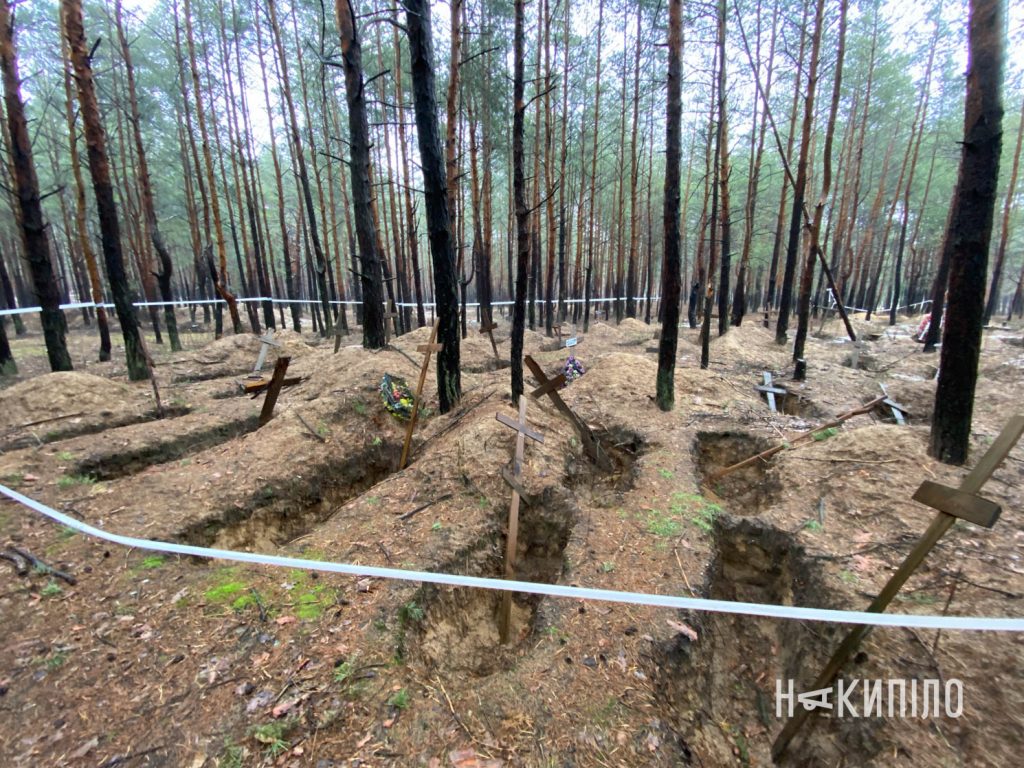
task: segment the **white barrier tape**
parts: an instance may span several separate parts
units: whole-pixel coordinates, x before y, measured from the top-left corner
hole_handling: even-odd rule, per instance
[[[72,529],[123,546],[174,554],[347,575],[535,594],[557,597],[766,617],[907,628],[1024,632],[1024,619],[902,615],[810,608],[638,593],[537,583],[349,564],[343,564],[289,557],[223,550],[142,539],[111,533],[81,522],[0,484],[1,494]]]
[[[168,302],[164,301],[151,301],[133,302],[133,307],[162,307],[169,306],[186,307],[190,305],[217,304],[225,304],[224,300],[219,298],[197,300],[181,299]],[[281,299],[270,297],[239,297],[234,300],[239,303],[257,303],[268,302],[280,304],[322,305],[319,299]],[[75,302],[59,305],[59,310],[68,310],[103,307],[111,310],[116,306],[111,303]],[[0,309],[0,316],[40,313],[42,309],[39,305],[12,309]],[[333,306],[345,305],[360,306],[362,301],[340,301],[332,300],[327,303]],[[591,304],[613,302],[618,299],[613,298],[593,298],[589,300]],[[395,302],[397,307],[416,308],[418,304],[409,302]],[[512,306],[514,301],[492,301],[491,306]],[[565,299],[566,304],[584,303],[586,299]],[[479,302],[467,302],[466,307],[475,307],[480,306]],[[424,302],[424,307],[432,307],[434,302]],[[636,301],[644,301],[645,297],[634,297]],[[651,301],[658,301],[661,297],[651,297]],[[544,304],[544,300],[537,300],[537,304]]]

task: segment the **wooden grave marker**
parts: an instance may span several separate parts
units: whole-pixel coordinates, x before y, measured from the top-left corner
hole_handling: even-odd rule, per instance
[[[493,331],[498,328],[497,324],[492,321],[487,321],[483,323],[479,329],[479,334],[486,334],[489,338],[495,358],[500,359],[497,349],[495,340],[493,335]]]
[[[987,527],[993,527],[1001,511],[998,505],[978,495],[982,488],[1016,444],[1024,432],[1024,415],[1017,415],[1011,419],[975,467],[962,481],[959,489],[954,489],[926,480],[913,495],[914,500],[938,510],[937,515],[900,566],[866,610],[875,613],[883,612],[942,537],[959,518]],[[814,691],[829,688],[845,663],[872,629],[872,625],[859,625],[851,631],[833,654],[810,689]],[[801,727],[816,708],[798,707],[772,745],[771,753],[773,761],[777,762]]]
[[[275,341],[274,334],[272,329],[268,329],[266,334],[258,339],[261,343],[261,345],[256,362],[250,376],[252,378],[257,378],[261,376],[263,366],[265,362],[268,351],[271,347],[281,347],[280,343]]]
[[[909,409],[890,398],[885,385],[883,383],[879,383],[880,388],[885,396],[882,405],[888,407],[891,411],[893,417],[898,425],[905,426],[907,422],[906,419],[909,415]]]
[[[768,371],[763,371],[763,385],[754,386],[756,390],[764,394],[767,398],[770,409],[774,414],[778,412],[776,400],[776,395],[784,397],[788,394],[788,390],[773,385],[772,374]]]
[[[552,330],[556,332],[558,342],[560,348],[563,344],[562,331],[562,325],[563,324],[559,323],[552,326]]]
[[[519,480],[521,474],[525,440],[526,436],[539,443],[544,443],[543,435],[529,428],[526,422],[527,399],[520,396],[518,418],[518,422],[500,412],[496,413],[496,420],[517,431],[511,475],[512,496],[510,506],[508,524],[508,532],[504,570],[505,579],[513,579],[515,574],[515,560],[518,543],[518,517],[521,498]],[[512,593],[505,590],[502,594],[502,600],[499,612],[498,621],[500,643],[505,644],[509,642],[511,633],[511,617]]]
[[[531,392],[531,397],[538,398],[546,395],[557,409],[561,413],[571,422],[579,434],[585,452],[603,471],[612,471],[614,467],[610,459],[601,447],[599,442],[586,422],[568,406],[560,396],[558,391],[565,383],[565,375],[560,373],[556,377],[549,379],[541,367],[530,355],[526,355],[523,360],[540,386]]]
[[[272,377],[267,387],[267,391],[261,411],[259,419],[260,428],[265,425],[273,418],[273,412],[280,392],[284,384],[286,371],[290,362],[290,357],[284,356],[277,359]]]
[[[334,355],[339,352],[343,335],[348,337],[349,333],[348,330],[344,329],[341,324],[336,322],[334,328],[334,335],[335,339],[334,350]]]
[[[389,330],[389,319],[391,322],[391,326],[395,336],[398,336],[398,329],[396,321],[399,316],[394,310],[385,308],[385,312],[383,314],[386,345],[390,343],[392,333]]]
[[[443,344],[435,343],[439,322],[434,322],[428,344],[421,344],[416,347],[417,351],[425,353],[420,372],[415,395],[412,414],[407,425],[403,448],[398,469],[404,469],[408,459],[413,434],[419,413],[423,388],[432,353],[441,351]]]

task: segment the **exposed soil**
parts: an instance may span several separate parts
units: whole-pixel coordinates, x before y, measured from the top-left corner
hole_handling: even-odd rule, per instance
[[[16,547],[77,578],[74,585],[37,567],[20,576],[7,559],[0,597],[0,766],[455,766],[765,766],[783,721],[775,714],[776,681],[792,679],[804,691],[847,630],[840,626],[515,595],[510,644],[498,642],[500,593],[162,556],[87,539],[6,501],[0,503],[0,553]],[[863,610],[936,514],[909,500],[923,479],[956,486],[967,470],[935,463],[926,453],[938,361],[909,338],[916,319],[893,327],[853,320],[864,341],[856,369],[841,324],[831,320],[807,341],[808,380],[792,382],[789,351],[754,317],[711,343],[710,369],[701,371],[698,331],[680,328],[675,410],[663,414],[654,404],[656,328],[635,320],[562,328],[588,373],[559,393],[590,427],[612,464],[601,470],[585,455],[580,437],[546,398],[528,403],[527,421],[545,440],[527,443],[520,482],[532,501],[520,509],[516,579],[626,591]],[[273,420],[258,429],[259,399],[244,398],[238,385],[252,372],[261,343],[251,334],[214,339],[181,313],[185,351],[171,354],[148,337],[168,418],[156,419],[151,385],[128,382],[118,348],[111,363],[95,363],[96,333],[72,317],[73,374],[46,374],[39,327],[12,341],[20,373],[0,384],[0,482],[92,524],[135,536],[357,564],[492,577],[503,576],[510,489],[500,474],[511,460],[515,436],[494,414],[515,415],[508,393],[508,321],[494,332],[501,361],[475,327],[461,345],[463,400],[450,414],[437,414],[435,376],[429,374],[409,467],[396,471],[406,427],[383,409],[377,387],[384,372],[415,380],[428,327],[394,339],[390,349],[370,353],[358,346],[358,331],[334,354],[332,340],[280,331],[262,370],[284,354],[300,384],[282,391]],[[1024,719],[1024,640],[1014,635],[876,629],[843,671],[845,678],[961,679],[965,692],[962,718],[814,718],[792,746],[785,765],[1016,765]],[[982,492],[1004,510],[991,531],[958,522],[901,592],[890,612],[1020,617],[1024,590],[1024,537],[1013,517],[1024,501],[1024,446],[1017,446]],[[968,467],[973,466],[1018,405],[1024,373],[1020,327],[986,331]],[[897,426],[882,409],[716,480],[714,472],[794,437],[881,394],[879,383],[909,411],[909,426]],[[569,354],[541,333],[527,331],[525,349],[553,376]],[[756,388],[766,369],[790,392],[774,414]]]

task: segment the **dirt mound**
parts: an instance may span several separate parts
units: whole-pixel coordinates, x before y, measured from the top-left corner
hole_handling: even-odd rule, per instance
[[[14,427],[45,419],[76,414],[91,416],[108,416],[129,409],[138,404],[140,397],[132,386],[95,375],[71,371],[50,373],[16,384],[0,392],[0,430]]]

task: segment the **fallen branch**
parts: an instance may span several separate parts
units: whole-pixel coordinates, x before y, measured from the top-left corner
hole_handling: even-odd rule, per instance
[[[883,396],[875,399],[866,404],[838,416],[831,421],[803,433],[788,441],[782,443],[742,461],[719,470],[707,476],[707,483],[709,484],[731,473],[760,460],[765,460],[793,445],[811,439],[815,435],[823,431],[840,425],[854,416],[866,414],[872,411],[887,398]]]
[[[428,508],[434,504],[452,497],[453,494],[449,492],[429,501],[414,509],[399,516],[397,520],[404,521],[409,519],[418,513]]]
[[[30,563],[36,569],[63,580],[70,585],[74,586],[77,582],[76,578],[66,573],[54,568],[26,551],[18,548],[12,545],[8,545],[8,550],[20,556]]]
[[[24,576],[28,574],[28,562],[23,558],[21,556],[11,552],[0,551],[0,559],[6,560],[14,564],[17,575]]]
[[[53,417],[30,422],[8,428],[4,433],[6,435],[30,427],[52,422],[87,415],[85,412],[79,412],[75,413]]]

